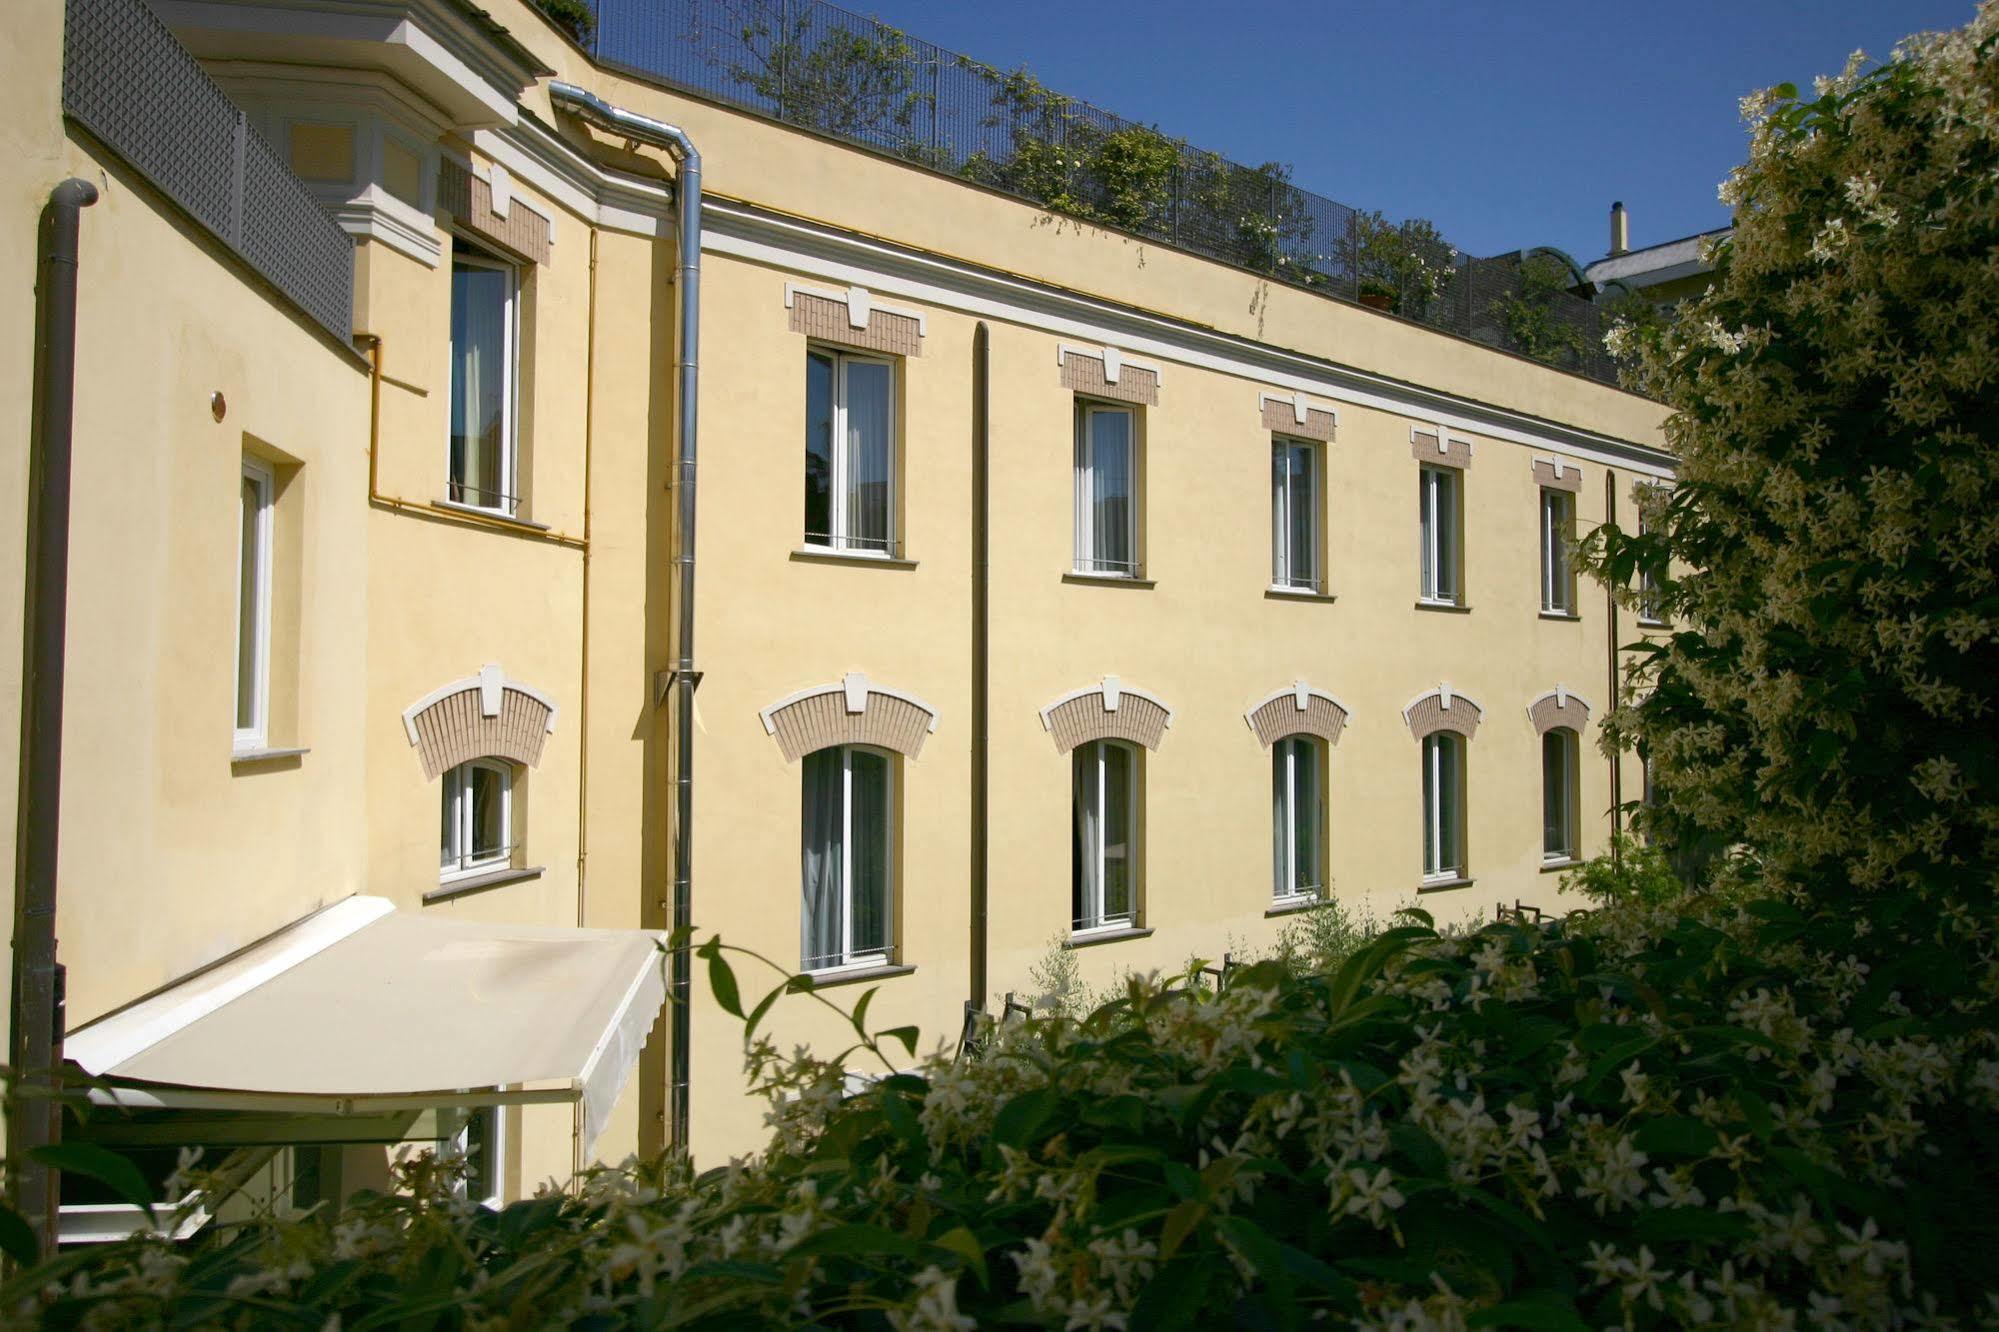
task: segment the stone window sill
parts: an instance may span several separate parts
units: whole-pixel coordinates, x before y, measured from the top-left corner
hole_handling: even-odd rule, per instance
[[[1543,860],[1540,869],[1540,873],[1551,873],[1572,870],[1583,863],[1580,859],[1572,857],[1559,860]]]
[[[433,502],[438,508],[477,516],[533,532],[547,532],[551,530],[548,524],[532,521],[504,511],[447,499],[438,499]]]
[[[284,764],[295,767],[303,756],[310,752],[310,747],[265,747],[267,748],[237,750],[232,752],[231,761],[232,767],[243,767]]]
[[[1420,883],[1417,890],[1419,894],[1466,888],[1472,886],[1476,880],[1470,877],[1461,876],[1447,879],[1425,880]]]
[[[897,557],[806,547],[801,547],[790,552],[789,558],[795,562],[878,568],[907,571],[917,569],[917,561]]]
[[[1085,947],[1150,937],[1154,931],[1149,927],[1134,927],[1107,929],[1074,933],[1061,944],[1062,948],[1071,950]]]
[[[1466,603],[1432,601],[1419,599],[1414,604],[1415,610],[1451,614],[1469,614],[1472,608]]]
[[[1155,580],[1140,577],[1071,571],[1062,575],[1062,582],[1067,583],[1106,586],[1122,586],[1149,589],[1155,587]]]
[[[1265,918],[1280,917],[1310,910],[1324,904],[1327,899],[1319,896],[1300,896],[1284,899],[1275,899],[1272,904],[1264,913]]]
[[[1264,595],[1266,599],[1276,601],[1316,602],[1330,604],[1336,600],[1336,595],[1328,592],[1320,592],[1307,589],[1273,587],[1266,588]]]
[[[421,900],[426,905],[449,900],[459,897],[541,877],[545,867],[535,866],[526,868],[504,867],[487,872],[449,881],[424,894]]]
[[[1580,622],[1582,618],[1580,614],[1571,612],[1540,611],[1538,617],[1542,620],[1564,622]]]
[[[909,964],[884,964],[854,969],[804,973],[811,979],[814,990],[875,980],[880,980],[913,974],[917,967]]]

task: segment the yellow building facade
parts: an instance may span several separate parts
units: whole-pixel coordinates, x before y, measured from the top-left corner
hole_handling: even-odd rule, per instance
[[[10,163],[0,258],[18,278],[4,329],[7,550],[26,551],[37,224],[52,187],[73,176],[99,187],[82,219],[58,926],[72,1032],[109,1020],[355,894],[468,927],[666,932],[677,917],[817,979],[838,1002],[878,986],[869,1019],[954,1042],[968,1001],[990,1013],[1054,950],[1071,950],[1087,983],[1268,949],[1298,911],[1327,896],[1378,918],[1411,903],[1453,921],[1516,903],[1559,908],[1558,870],[1607,847],[1615,776],[1595,743],[1629,621],[1561,569],[1558,540],[1672,474],[1657,405],[1594,381],[1150,241],[1057,217],[1019,199],[600,67],[520,0],[353,5],[157,0],[147,12],[352,243],[351,328],[336,329],[189,207],[64,100],[65,31],[110,1],[73,0],[20,14],[0,85]],[[599,1135],[566,1103],[508,1104],[493,1112],[493,1195],[516,1197],[584,1160],[685,1143],[704,1164],[758,1148],[763,1119],[742,1080],[742,1024],[711,1001],[697,967],[684,1025],[662,1010]],[[682,468],[676,158],[587,111],[566,85],[628,115],[677,127],[700,151],[698,466]],[[778,1044],[843,1045],[836,1017],[793,998],[767,1024]],[[0,624],[20,626],[25,572],[0,581]],[[344,1149],[349,1184],[380,1170],[374,1146]],[[10,656],[0,694],[17,737],[21,678]],[[694,541],[676,518],[691,473]]]

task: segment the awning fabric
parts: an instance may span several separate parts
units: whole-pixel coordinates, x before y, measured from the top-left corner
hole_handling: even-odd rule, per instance
[[[115,1082],[117,1099],[132,1104],[353,1114],[380,1107],[581,1100],[585,1151],[593,1144],[636,1061],[665,997],[660,936],[648,932],[492,925],[397,912],[386,899],[354,896],[282,930],[235,956],[66,1036],[64,1054],[88,1072]]]

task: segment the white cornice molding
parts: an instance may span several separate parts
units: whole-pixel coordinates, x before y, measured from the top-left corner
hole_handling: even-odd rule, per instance
[[[524,114],[518,123],[501,130],[478,130],[471,136],[473,149],[507,168],[514,177],[593,225],[650,237],[670,233],[674,194],[671,185],[609,170],[586,157],[549,128]]]
[[[1267,385],[1388,412],[1514,444],[1546,449],[1651,476],[1670,476],[1676,460],[1667,451],[1436,390],[1006,274],[757,209],[752,206],[711,196],[704,201],[703,249],[847,286],[858,285],[929,305],[1002,320],[1097,346],[1116,345],[1182,364],[1250,378]]]

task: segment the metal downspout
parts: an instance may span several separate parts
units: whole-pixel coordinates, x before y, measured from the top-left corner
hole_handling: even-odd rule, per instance
[[[17,808],[13,982],[10,1061],[30,1098],[9,1107],[6,1160],[14,1203],[35,1231],[43,1253],[54,1251],[60,1185],[57,1172],[36,1158],[36,1150],[61,1141],[60,1104],[51,1094],[62,1055],[61,970],[57,961],[58,832],[60,808],[80,212],[100,197],[94,185],[73,177],[54,187],[43,215],[39,284],[37,354],[27,527],[27,585],[25,590],[20,775]]]
[[[679,299],[678,358],[678,426],[673,482],[677,504],[675,555],[678,601],[678,642],[669,682],[675,689],[675,796],[672,903],[676,947],[671,951],[669,979],[672,1013],[669,1083],[669,1140],[684,1151],[689,1141],[690,954],[686,935],[692,924],[693,702],[701,676],[694,654],[696,563],[696,525],[702,164],[700,154],[684,131],[672,125],[613,106],[578,86],[558,81],[548,85],[553,104],[612,134],[666,149],[677,163],[676,220],[678,247],[675,281]]]
[[[1619,706],[1619,688],[1618,607],[1613,586],[1605,581],[1609,645],[1607,665],[1609,699],[1605,706],[1605,718]],[[1610,753],[1610,782],[1612,838],[1610,850],[1614,869],[1621,864],[1621,853],[1618,842],[1622,829],[1621,750],[1614,747]],[[1606,500],[1605,524],[1613,527],[1616,522],[1616,474],[1614,469],[1605,468]]]
[[[989,329],[983,321],[975,327],[973,343],[972,389],[972,619],[971,892],[969,1009],[983,1012],[987,992],[989,861],[988,817],[989,789],[989,585],[990,581],[989,486]]]

